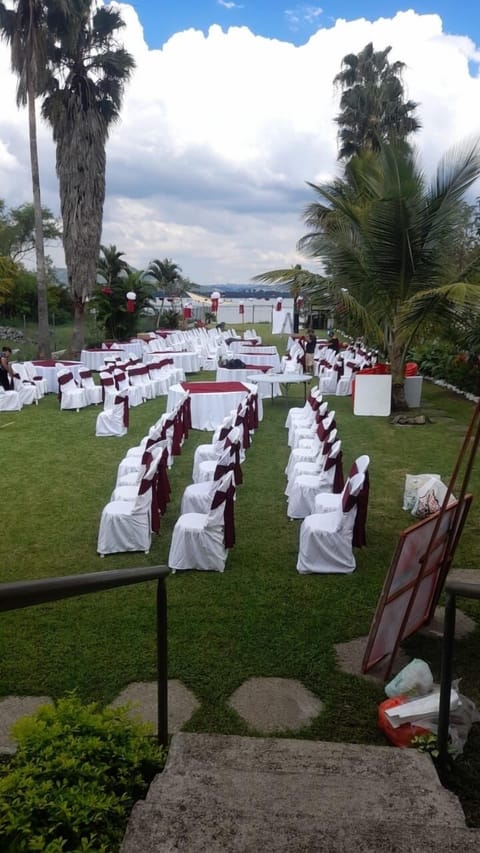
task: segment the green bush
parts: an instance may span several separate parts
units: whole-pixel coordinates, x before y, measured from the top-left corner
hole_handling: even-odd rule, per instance
[[[42,706],[34,716],[21,718],[11,729],[18,744],[17,752],[0,770],[0,849],[5,852],[38,851],[49,853],[69,851],[95,851],[101,853],[118,849],[132,807],[136,800],[144,797],[149,783],[164,764],[164,753],[155,743],[150,725],[128,719],[128,707],[112,709],[104,708],[95,703],[84,705],[74,694],[57,701],[54,706]]]
[[[418,363],[421,374],[437,379],[441,379],[460,390],[480,396],[480,364],[478,356],[467,352],[461,353],[453,345],[439,342],[434,342],[430,344],[425,344],[411,352],[409,357]]]

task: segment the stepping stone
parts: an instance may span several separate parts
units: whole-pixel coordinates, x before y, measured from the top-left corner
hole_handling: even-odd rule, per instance
[[[278,678],[251,678],[242,684],[229,699],[228,703],[248,724],[251,728],[264,733],[299,730],[309,725],[323,710],[323,704],[320,699],[307,689],[297,680]]]
[[[444,630],[444,619],[445,607],[436,607],[433,618],[429,624],[422,627],[418,632],[423,636],[433,638],[438,638],[443,637]],[[463,639],[468,636],[476,630],[476,624],[473,620],[460,610],[457,605],[456,611],[455,624],[455,640]],[[455,579],[460,580],[460,578]]]
[[[380,661],[365,674],[362,670],[362,663],[368,638],[366,637],[360,637],[345,643],[340,643],[335,645],[335,650],[340,669],[346,673],[368,679],[377,682],[384,682],[386,670],[390,661],[390,657]],[[389,678],[393,677],[397,673],[410,662],[411,656],[407,655],[400,647],[397,651]]]
[[[131,703],[133,706],[130,713],[130,717],[140,717],[142,721],[152,723],[157,730],[157,682],[133,682],[126,687],[110,705],[112,708]],[[168,733],[173,734],[179,732],[185,723],[189,721],[194,712],[201,706],[193,693],[178,680],[168,680]]]
[[[25,697],[13,696],[8,696],[0,701],[0,753],[7,754],[13,754],[16,750],[16,744],[10,733],[11,726],[19,719],[24,716],[29,716],[33,714],[43,705],[53,705],[52,699],[47,696],[29,696]]]

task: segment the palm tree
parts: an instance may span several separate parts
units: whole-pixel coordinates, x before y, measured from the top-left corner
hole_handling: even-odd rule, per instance
[[[181,274],[182,268],[171,259],[166,258],[162,260],[152,260],[145,271],[145,275],[149,276],[157,281],[164,292],[169,296],[173,296],[180,295],[183,289],[183,280]]]
[[[377,156],[367,151],[351,161],[344,179],[312,187],[319,198],[306,209],[305,220],[311,231],[300,240],[299,249],[322,262],[326,271],[326,282],[316,281],[313,287],[313,293],[332,296],[357,322],[359,330],[382,347],[390,362],[393,382],[392,403],[394,409],[405,408],[403,380],[405,360],[409,346],[421,328],[436,318],[458,318],[459,311],[477,310],[480,303],[480,284],[467,276],[461,281],[450,277],[451,268],[445,261],[459,217],[463,216],[463,195],[480,175],[480,139],[447,153],[440,162],[435,177],[429,187],[416,161],[414,154],[404,146],[384,145]]]
[[[398,61],[392,64],[387,60],[392,47],[388,47],[381,51],[374,51],[373,44],[369,42],[359,54],[347,54],[342,61],[342,70],[333,80],[343,91],[340,102],[341,113],[335,119],[339,126],[340,147],[338,159],[348,159],[365,148],[378,151],[382,143],[386,141],[398,143],[420,127],[419,121],[411,114],[418,105],[410,100],[404,102],[404,89],[400,78],[405,65]]]
[[[38,356],[43,357],[50,355],[50,344],[47,293],[47,281],[44,246],[37,139],[35,104],[36,97],[44,90],[47,71],[47,44],[49,17],[46,3],[41,0],[16,0],[13,9],[9,9],[4,2],[0,0],[0,36],[10,44],[12,70],[18,75],[17,98],[17,106],[28,106],[29,136],[34,215],[36,262],[38,313]],[[59,6],[68,8],[68,4],[59,0]]]
[[[253,277],[253,281],[271,284],[280,284],[284,286],[288,286],[290,295],[293,299],[294,305],[294,324],[293,331],[298,333],[299,325],[299,320],[298,299],[313,290],[315,285],[323,288],[324,280],[323,276],[315,274],[303,269],[299,263],[291,268],[271,270]]]
[[[118,251],[116,246],[112,244],[108,247],[101,245],[100,248],[101,254],[98,261],[97,268],[98,275],[103,278],[107,287],[111,287],[123,274],[123,279],[131,270],[127,262],[122,259],[125,253]]]
[[[72,350],[78,354],[84,343],[84,306],[95,286],[101,235],[105,193],[106,145],[110,128],[119,118],[124,88],[135,64],[132,56],[117,43],[118,32],[124,25],[119,12],[110,7],[101,6],[91,13],[92,0],[72,0],[74,15],[58,17],[52,30],[51,72],[41,112],[51,125],[56,146],[56,167],[59,180],[64,246],[69,284],[74,301],[74,319]]]

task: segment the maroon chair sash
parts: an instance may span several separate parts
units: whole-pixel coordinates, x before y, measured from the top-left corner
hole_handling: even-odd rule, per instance
[[[212,510],[217,508],[224,503],[224,542],[225,548],[229,549],[233,547],[235,543],[234,507],[234,498],[235,488],[232,484],[226,491],[222,491],[218,490],[214,495],[211,506]]]
[[[118,405],[123,404],[123,424],[127,429],[129,425],[129,407],[128,396],[117,395],[114,400],[114,405]]]
[[[336,457],[328,457],[325,463],[324,470],[327,471],[334,467],[335,469],[332,492],[335,494],[339,494],[343,491],[344,485],[343,462],[343,455],[341,450]]]
[[[165,447],[162,453],[157,471],[157,499],[159,510],[161,515],[164,515],[166,511],[169,500],[170,502],[171,490],[168,474],[168,449]]]

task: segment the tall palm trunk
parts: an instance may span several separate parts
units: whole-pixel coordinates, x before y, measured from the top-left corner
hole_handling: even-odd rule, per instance
[[[400,343],[396,337],[395,332],[392,335],[389,351],[392,379],[392,396],[391,400],[392,406],[392,411],[405,411],[408,407],[405,395],[404,375],[405,359],[405,345]]]
[[[49,327],[47,288],[42,215],[36,127],[35,96],[33,82],[31,78],[28,83],[28,101],[29,137],[33,198],[37,288],[38,324],[38,337],[37,354],[41,359],[51,355]]]
[[[96,283],[102,224],[103,205],[105,194],[105,130],[102,120],[92,111],[87,115],[79,110],[76,122],[71,126],[64,125],[63,135],[58,134],[56,154],[57,170],[60,188],[61,209],[64,226],[64,246],[69,285],[74,302],[74,320],[71,345],[72,354],[79,355],[85,344],[85,305],[90,298]]]

